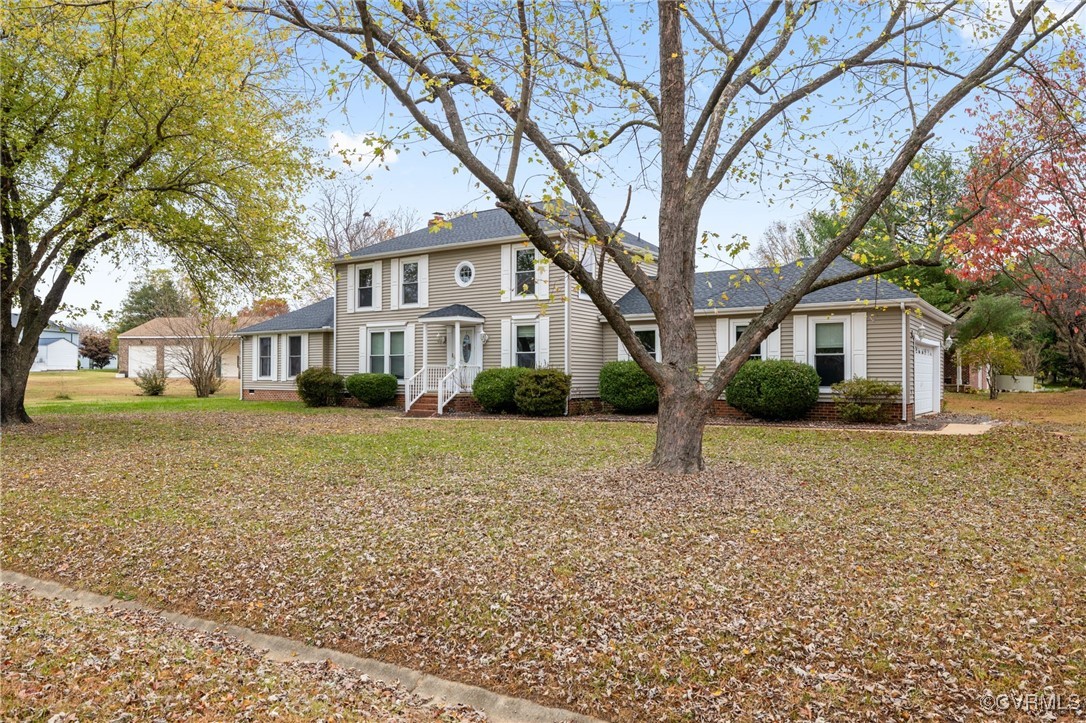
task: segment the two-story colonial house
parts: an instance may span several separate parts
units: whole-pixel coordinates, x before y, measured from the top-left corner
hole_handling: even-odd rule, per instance
[[[545,261],[504,210],[496,209],[429,223],[428,227],[353,252],[336,260],[336,296],[240,331],[243,399],[294,399],[294,377],[308,366],[327,366],[344,375],[360,372],[392,373],[399,381],[402,408],[428,414],[473,408],[470,385],[480,370],[506,366],[553,367],[572,376],[571,412],[590,407],[598,397],[598,376],[603,363],[629,356],[593,303],[568,276]],[[885,280],[871,279],[834,286],[809,294],[761,347],[759,357],[792,359],[813,365],[824,381],[824,402],[830,402],[830,385],[843,379],[866,376],[896,382],[903,386],[902,418],[939,410],[941,403],[941,346],[951,317]],[[698,273],[695,285],[700,356],[706,377],[729,350],[748,323],[803,271],[798,264],[780,268]],[[659,356],[658,330],[646,300],[613,263],[604,265],[605,290],[631,322],[641,343]],[[572,229],[544,221],[549,232],[594,268],[600,261]],[[645,255],[648,274],[657,248],[632,235],[623,240],[632,254]],[[827,272],[830,276],[852,266],[840,259]]]

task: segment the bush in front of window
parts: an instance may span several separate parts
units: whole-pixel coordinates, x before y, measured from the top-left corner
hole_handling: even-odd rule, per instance
[[[133,380],[136,385],[141,391],[141,395],[146,396],[160,396],[164,394],[167,383],[167,377],[165,373],[154,369],[145,369],[137,374],[136,378]]]
[[[518,409],[514,398],[516,385],[519,378],[530,370],[520,367],[508,367],[481,371],[475,378],[472,388],[472,395],[478,401],[485,411],[493,413],[514,412]]]
[[[514,395],[516,406],[521,413],[531,416],[559,416],[564,414],[571,387],[571,376],[558,370],[542,368],[544,369],[529,369],[517,380]]]
[[[603,365],[599,377],[600,400],[611,405],[620,413],[646,413],[656,411],[658,406],[658,391],[655,384],[645,371],[634,361],[614,361]]]
[[[296,378],[296,383],[298,394],[307,407],[336,406],[340,404],[344,387],[344,378],[327,367],[314,367],[301,372]]]
[[[816,404],[819,393],[820,376],[812,366],[787,360],[751,360],[744,364],[726,388],[724,397],[730,405],[754,417],[769,420],[789,420],[803,418]]]
[[[856,377],[855,378],[836,383],[831,387],[835,393],[835,400],[840,418],[847,422],[870,423],[885,420],[888,406],[900,402],[901,389],[900,385],[879,380]]]
[[[345,385],[348,392],[357,400],[370,407],[384,406],[393,400],[397,391],[397,379],[393,374],[370,373],[358,373],[346,378]]]

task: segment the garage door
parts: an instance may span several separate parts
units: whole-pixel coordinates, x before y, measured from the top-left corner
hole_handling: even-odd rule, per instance
[[[934,412],[935,377],[935,359],[936,347],[920,344],[916,344],[914,355],[914,408],[916,416]]]
[[[157,347],[151,346],[133,346],[129,348],[128,371],[130,377],[133,377],[146,370],[153,370],[157,368]]]
[[[179,378],[183,377],[183,373],[179,370],[184,368],[184,360],[186,357],[185,348],[180,346],[166,346],[164,350],[164,356],[165,370],[168,377],[175,378]]]

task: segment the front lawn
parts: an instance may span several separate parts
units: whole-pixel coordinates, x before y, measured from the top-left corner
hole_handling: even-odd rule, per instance
[[[988,398],[988,393],[978,394],[950,393],[946,395],[948,411],[970,414],[984,414],[1000,420],[1075,426],[1080,433],[1086,433],[1086,389],[1058,392],[1003,392],[994,400]]]
[[[714,427],[705,434],[710,473],[670,480],[636,469],[651,452],[652,425],[528,420],[409,420],[370,410],[257,414],[253,406],[230,411],[41,416],[39,425],[5,430],[2,563],[13,570],[387,660],[598,716],[622,720],[800,718],[838,719],[965,718],[979,711],[982,691],[1084,693],[1086,679],[1086,439],[1027,426],[1006,426],[980,437],[918,436],[886,432]]]
[[[337,719],[411,722],[485,720],[481,713],[466,709],[434,708],[400,688],[378,684],[356,672],[332,666],[270,662],[227,634],[194,632],[167,623],[157,615],[128,611],[81,609],[67,602],[36,599],[20,588],[0,587],[0,638],[4,643],[5,658],[0,675],[0,699],[7,719],[28,722],[91,720],[260,720],[307,721]]]

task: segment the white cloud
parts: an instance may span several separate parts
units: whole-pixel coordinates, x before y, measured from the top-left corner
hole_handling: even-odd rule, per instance
[[[352,167],[363,168],[372,163],[391,164],[397,160],[398,154],[394,149],[388,148],[378,158],[378,152],[382,147],[379,139],[371,134],[352,134],[338,130],[330,133],[326,138],[328,145],[329,155],[337,159],[346,166]]]

